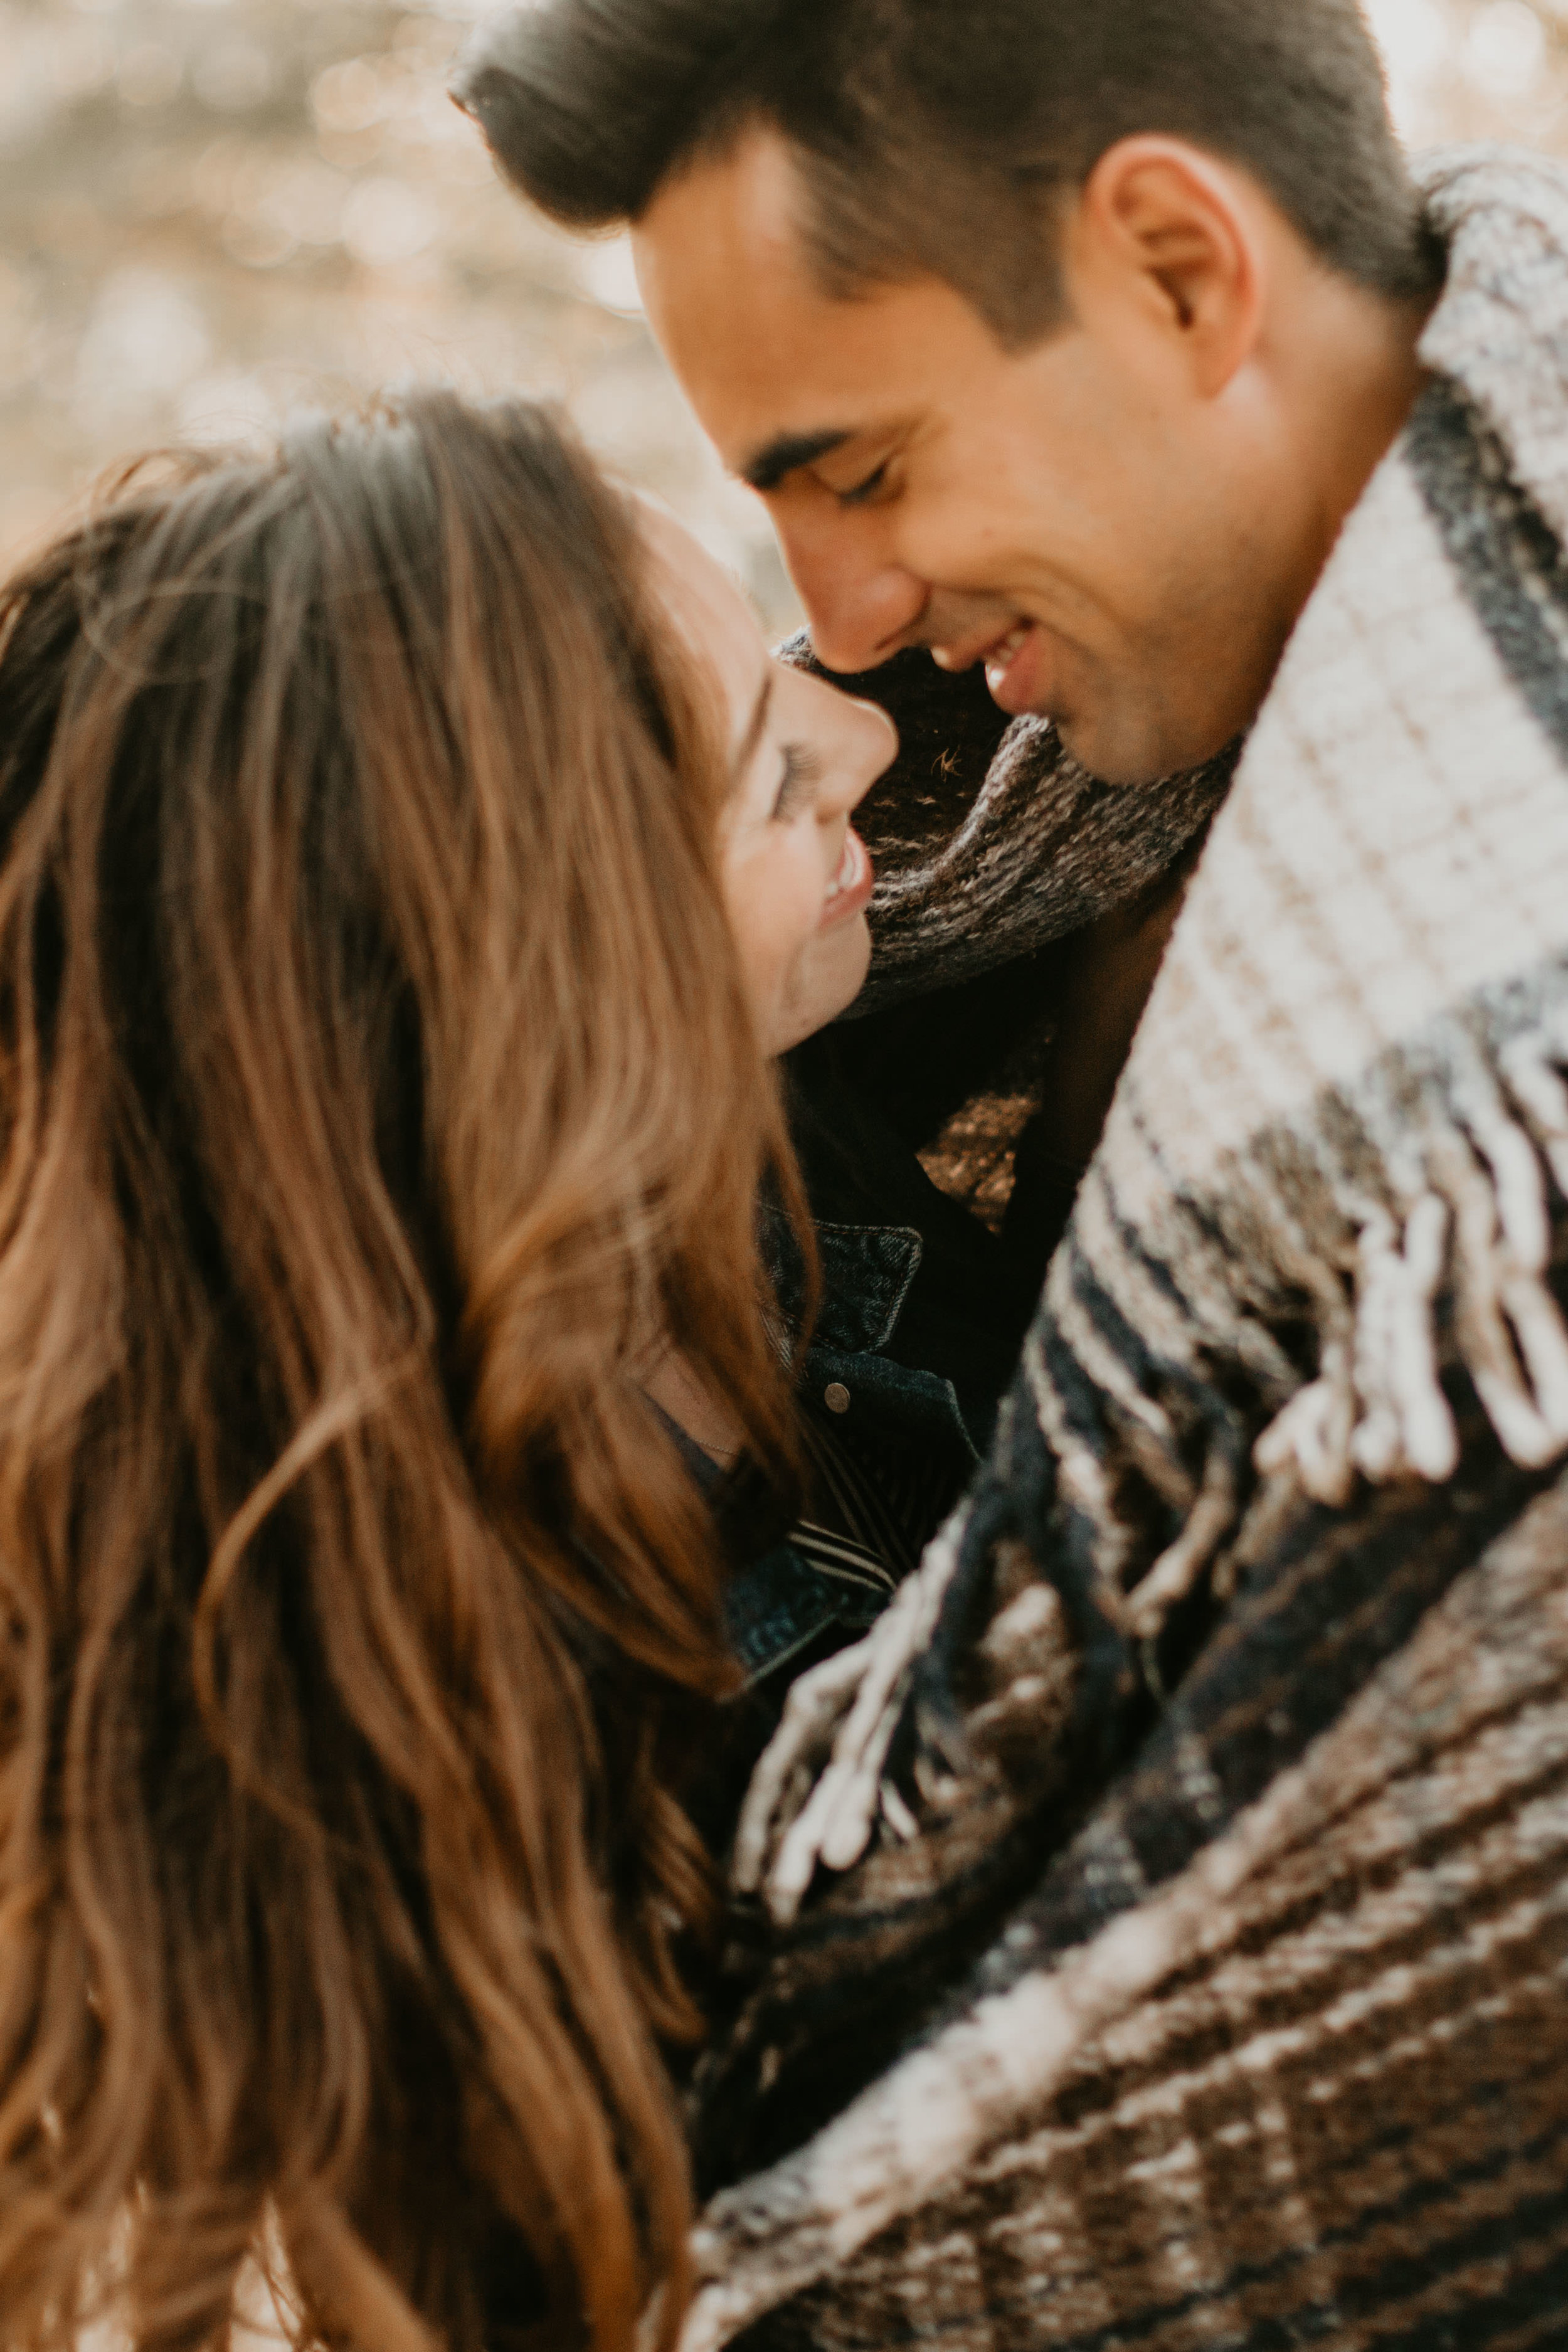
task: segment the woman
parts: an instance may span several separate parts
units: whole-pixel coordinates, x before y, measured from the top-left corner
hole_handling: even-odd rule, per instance
[[[795,1430],[804,1469],[799,1515],[783,1528],[774,1488],[746,1472],[744,1433],[721,1402],[695,1382],[677,1346],[649,1367],[644,1384],[681,1435],[688,1462],[722,1519],[732,1568],[723,1600],[731,1647],[746,1677],[710,1747],[710,1767],[689,1798],[712,1847],[722,1849],[752,1763],[775,1724],[794,1677],[861,1633],[878,1616],[968,1480],[999,1391],[1012,1371],[1031,1289],[1017,1286],[1018,1322],[978,1313],[984,1286],[999,1286],[984,1231],[927,1181],[907,1144],[889,1146],[879,1121],[812,1058],[826,1027],[860,992],[868,964],[872,863],[847,819],[856,801],[898,751],[887,715],[769,656],[751,611],[731,581],[677,524],[652,512],[645,518],[665,605],[725,711],[735,789],[721,826],[723,889],[760,1042],[786,1065],[794,1143],[805,1152],[816,1225],[807,1261],[793,1247],[787,1219],[769,1219],[770,1272],[788,1324],[811,1343],[799,1359]],[[951,1291],[962,1288],[964,1328],[955,1330]]]
[[[775,670],[715,567],[668,524],[640,525],[538,411],[426,394],[361,423],[302,425],[274,457],[143,467],[5,591],[0,652],[0,2297],[10,2347],[64,2346],[102,2311],[144,2352],[223,2344],[246,2256],[270,2243],[292,2284],[300,2342],[476,2352],[517,2332],[619,2352],[657,2286],[667,2336],[679,2320],[689,2196],[667,2063],[698,2031],[682,1967],[712,1900],[704,1853],[681,1806],[740,1670],[725,1627],[719,1524],[692,1467],[733,1455],[786,1493],[799,1458],[757,1203],[782,1214],[787,1268],[810,1262],[772,1057],[849,1001],[865,972],[869,869],[847,815],[892,749],[886,720],[805,676]]]

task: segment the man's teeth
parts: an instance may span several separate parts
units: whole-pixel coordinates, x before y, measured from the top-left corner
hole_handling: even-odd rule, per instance
[[[987,658],[986,668],[992,672],[1005,670],[1026,640],[1032,624],[1024,621],[1018,625]]]

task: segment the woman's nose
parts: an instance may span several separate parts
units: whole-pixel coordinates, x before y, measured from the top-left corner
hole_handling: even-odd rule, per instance
[[[857,698],[852,705],[857,725],[857,741],[854,760],[845,762],[845,785],[844,804],[847,814],[856,807],[898,757],[900,738],[891,719],[879,705]]]

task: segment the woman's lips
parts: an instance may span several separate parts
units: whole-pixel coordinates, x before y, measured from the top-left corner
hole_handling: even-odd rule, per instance
[[[829,929],[863,914],[871,900],[876,878],[872,860],[864,844],[852,827],[847,829],[844,853],[837,871],[825,896],[819,928]]]

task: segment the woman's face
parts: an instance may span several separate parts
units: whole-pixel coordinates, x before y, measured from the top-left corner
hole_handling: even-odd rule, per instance
[[[722,688],[732,787],[721,833],[722,880],[728,908],[762,1041],[769,1054],[782,1054],[831,1021],[853,1001],[864,982],[871,952],[866,915],[874,879],[869,855],[848,822],[854,808],[896,755],[898,736],[885,713],[773,658],[738,585],[683,528],[651,509],[644,524],[657,561],[657,583],[682,633]]]

